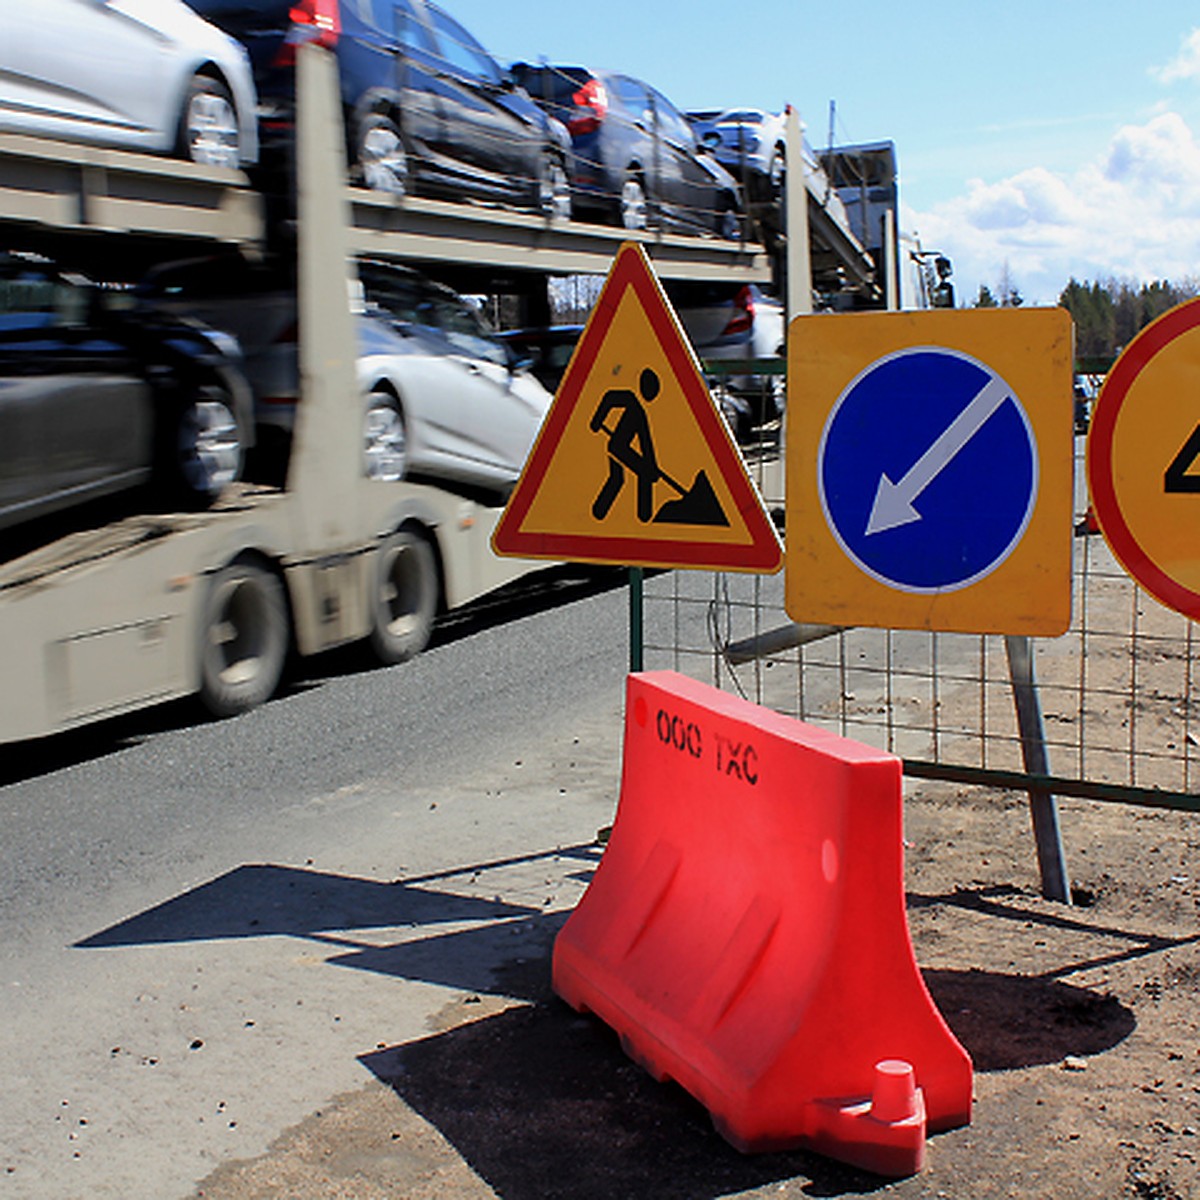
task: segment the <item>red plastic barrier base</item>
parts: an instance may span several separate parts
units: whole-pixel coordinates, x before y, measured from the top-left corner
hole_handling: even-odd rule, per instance
[[[597,874],[555,942],[554,989],[577,1010],[593,1012],[618,1032],[628,1053],[658,1079],[673,1078],[707,1107],[722,1135],[744,1152],[806,1147],[886,1176],[912,1175],[923,1166],[926,1132],[956,1127],[971,1120],[972,1064],[932,1003],[914,960],[903,895],[901,764],[894,757],[766,710],[671,672],[633,674],[628,679],[622,788],[614,828]]]

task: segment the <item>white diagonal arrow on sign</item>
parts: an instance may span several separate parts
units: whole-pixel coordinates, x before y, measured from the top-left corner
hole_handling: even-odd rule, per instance
[[[881,477],[866,529],[866,536],[923,519],[914,506],[917,498],[968,443],[1012,393],[1002,379],[993,377],[989,381],[900,480],[894,484],[885,473]]]

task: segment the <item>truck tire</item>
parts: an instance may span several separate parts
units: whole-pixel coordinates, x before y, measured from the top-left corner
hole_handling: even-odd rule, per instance
[[[200,700],[214,716],[225,717],[244,712],[268,700],[275,691],[282,676],[289,645],[290,622],[282,582],[274,573],[256,563],[239,558],[215,574],[211,581],[203,610],[200,653]]]
[[[392,665],[412,658],[423,650],[429,641],[437,611],[440,591],[438,571],[433,548],[425,537],[413,530],[401,529],[385,539],[376,552],[372,596],[372,623],[369,642],[373,654],[383,664]]]

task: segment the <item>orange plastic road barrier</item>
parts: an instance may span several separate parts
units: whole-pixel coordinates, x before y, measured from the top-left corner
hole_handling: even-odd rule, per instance
[[[937,1011],[918,971],[909,937],[903,889],[901,763],[892,756],[793,720],[669,671],[632,674],[628,680],[621,796],[610,839],[597,873],[555,942],[553,987],[573,1008],[594,1013],[618,1032],[627,1052],[657,1079],[674,1079],[708,1108],[719,1131],[737,1148],[751,1152],[804,1147],[887,1176],[913,1175],[923,1166],[926,1134],[970,1122],[972,1063]]]

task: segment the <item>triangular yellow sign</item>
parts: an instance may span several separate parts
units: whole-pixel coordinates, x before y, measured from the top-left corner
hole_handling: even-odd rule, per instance
[[[493,547],[499,555],[652,567],[678,567],[770,573],[782,566],[782,547],[734,442],[705,385],[696,358],[639,244],[627,243],[619,251],[520,478],[493,535]]]

